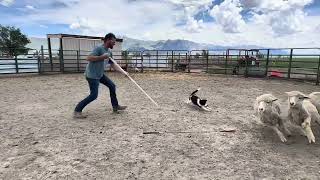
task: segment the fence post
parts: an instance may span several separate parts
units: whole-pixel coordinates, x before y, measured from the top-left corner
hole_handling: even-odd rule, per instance
[[[188,63],[188,73],[190,73],[190,67],[191,57],[191,53],[192,51],[187,52],[189,53],[188,60],[187,59]]]
[[[140,51],[142,52],[139,52],[139,54],[141,62],[140,63],[142,71],[143,73],[143,61],[142,63],[143,55],[144,51]],[[135,63],[135,67],[137,68],[138,64],[137,66],[138,62],[137,52],[135,50],[135,56],[134,54],[135,61],[134,59]]]
[[[229,54],[229,50],[228,49],[226,53],[225,66],[225,74],[227,74],[227,62]]]
[[[188,61],[188,54],[186,52],[186,56],[185,63],[189,62]],[[185,73],[185,70],[184,71]]]
[[[169,68],[169,54],[167,50],[166,63],[166,68]]]
[[[172,66],[172,72],[174,72],[174,66],[173,68],[174,64],[174,59],[173,50],[172,53],[172,64],[171,62]]]
[[[126,50],[124,51],[122,51],[123,56],[121,57],[124,58],[125,58],[125,62],[126,66],[127,69],[125,70],[129,71],[129,67],[128,58],[128,51]]]
[[[18,63],[17,59],[17,55],[13,55],[15,56],[15,65],[16,73],[19,73]]]
[[[320,77],[320,56],[319,54],[319,59],[317,72],[317,76],[316,85],[319,85]]]
[[[207,50],[206,57],[207,65],[206,69],[206,73],[208,73],[209,63],[209,50]]]
[[[38,73],[41,74],[41,61],[40,63],[41,59],[39,55],[38,56],[37,58],[38,62]]]
[[[144,59],[143,56],[144,51],[142,51],[141,53],[140,51],[141,59],[141,72],[143,73],[144,72],[143,59]],[[137,64],[136,62],[136,66],[137,68]]]
[[[41,46],[41,54],[42,62],[44,59],[44,49],[42,44]]]
[[[53,71],[53,62],[52,55],[51,42],[51,38],[47,38],[48,44],[48,49],[49,59],[50,63],[51,71]]]
[[[179,55],[178,58],[178,63],[180,67],[181,61],[180,56],[180,52],[177,54]]]
[[[290,52],[289,64],[288,71],[288,75],[287,75],[289,79],[291,75],[292,58],[293,53],[293,49],[291,49]]]
[[[266,64],[265,77],[269,76],[268,75],[268,71],[269,61],[269,57],[270,49],[267,50],[267,55]]]
[[[148,66],[150,70],[152,67],[150,60],[151,56],[151,55],[148,51],[147,58],[148,56],[148,62],[149,66]]]
[[[156,52],[156,62],[157,72],[158,70],[159,66],[158,68],[159,64],[159,60],[158,53],[158,49]]]
[[[63,50],[59,49],[59,60],[60,68],[60,72],[64,72],[63,71],[62,65],[63,67],[62,60],[62,51]]]
[[[245,67],[246,65],[245,70],[245,78],[249,77],[248,76],[248,59],[245,59]]]
[[[64,60],[63,53],[64,55],[63,50],[63,42],[61,37],[60,40],[60,72],[61,70],[63,74],[64,72]]]
[[[40,75],[42,72],[42,62],[44,62],[44,49],[42,44],[41,47],[41,59],[39,55],[38,58],[39,56],[39,65],[38,66]]]
[[[77,59],[77,72],[80,72],[80,70],[79,57],[80,53],[77,49],[76,53]]]

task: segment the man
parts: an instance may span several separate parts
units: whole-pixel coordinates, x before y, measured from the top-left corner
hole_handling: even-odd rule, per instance
[[[90,90],[90,95],[78,103],[74,111],[74,118],[84,118],[88,117],[84,115],[83,116],[82,111],[85,107],[87,105],[93,101],[98,98],[98,93],[99,83],[101,83],[108,87],[110,92],[111,103],[113,108],[113,112],[117,114],[119,110],[125,110],[127,106],[120,106],[117,99],[116,94],[116,87],[114,83],[104,74],[105,60],[109,60],[108,61],[112,68],[119,72],[123,72],[126,76],[128,73],[124,71],[121,71],[121,68],[112,62],[109,58],[113,56],[111,50],[115,44],[116,40],[115,34],[109,33],[105,35],[103,44],[93,49],[93,50],[87,58],[88,63],[86,67],[85,73],[86,79],[88,82]]]

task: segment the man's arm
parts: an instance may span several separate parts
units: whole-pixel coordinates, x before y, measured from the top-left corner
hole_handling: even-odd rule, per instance
[[[86,60],[89,61],[102,61],[106,59],[109,59],[109,56],[106,54],[104,54],[100,56],[95,56],[91,55],[87,56]]]
[[[86,60],[89,61],[102,61],[106,59],[110,59],[109,58],[111,55],[108,53],[104,53],[103,55],[102,47],[98,46],[99,47],[94,48],[92,52],[87,56]]]

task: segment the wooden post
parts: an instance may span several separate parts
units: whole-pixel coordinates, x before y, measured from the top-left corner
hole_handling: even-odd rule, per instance
[[[188,73],[190,73],[190,68],[191,64],[190,66],[191,62],[191,52],[189,52],[188,61]]]
[[[44,49],[42,44],[41,47],[41,59],[39,56],[39,73],[42,73],[42,62],[44,62]]]
[[[246,65],[245,70],[245,78],[249,77],[248,76],[248,59],[245,59],[245,67]]]
[[[288,69],[288,73],[287,77],[290,78],[291,74],[292,58],[293,54],[293,49],[291,49],[290,52],[289,65]]]
[[[41,74],[41,65],[40,60],[41,62],[40,58],[41,60],[40,56],[37,56],[38,66],[38,73]]]
[[[52,55],[51,42],[51,38],[47,38],[48,42],[48,48],[49,58],[51,69],[52,72],[53,70],[53,66]]]
[[[167,50],[166,61],[166,67],[169,68],[168,53],[168,52]]]
[[[63,51],[62,38],[60,38],[60,70],[63,74],[64,70],[64,64]]]
[[[172,64],[171,62],[172,66],[172,72],[174,72],[174,67],[173,69],[174,63],[174,53],[173,55],[174,52],[172,50]]]
[[[227,50],[226,54],[225,67],[225,74],[227,74],[227,63],[229,55],[229,50]]]
[[[124,51],[121,53],[125,56],[122,57],[126,59],[125,60],[127,71],[129,71],[129,67],[128,58],[128,51]]]
[[[44,49],[42,44],[41,46],[41,54],[42,62],[44,59]]]
[[[206,53],[207,51],[206,55],[206,59],[207,63],[206,71],[208,74],[209,62],[209,51],[207,49]]]
[[[143,61],[144,57],[143,59],[143,53],[144,52],[140,53],[141,57],[141,65],[142,71],[141,69],[142,73],[144,70]],[[137,63],[136,62],[136,64],[137,64]],[[136,66],[137,68],[137,65]]]
[[[267,55],[266,64],[265,77],[269,76],[268,75],[268,70],[269,66],[268,68],[269,64],[269,57],[270,49],[267,50]]]
[[[320,77],[320,57],[319,55],[319,60],[318,64],[317,75],[316,85],[319,85]]]
[[[17,55],[13,55],[15,56],[15,67],[16,73],[19,73],[19,69],[18,64]]]
[[[158,66],[159,61],[158,56],[158,49],[156,52],[156,61],[157,65],[156,63],[157,68],[157,72],[159,67]]]
[[[150,59],[151,57],[149,51],[147,55],[148,59],[148,62],[149,66],[148,66],[150,70],[151,68],[151,64]]]
[[[186,56],[185,63],[189,62],[188,61],[188,53],[186,53]]]
[[[78,50],[76,51],[77,61],[77,72],[80,72],[80,68],[79,55],[80,54]]]

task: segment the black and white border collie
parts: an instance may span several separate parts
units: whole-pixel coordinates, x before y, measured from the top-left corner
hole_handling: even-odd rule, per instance
[[[197,106],[206,111],[210,111],[212,110],[208,107],[207,102],[207,100],[206,99],[202,99],[197,96],[196,97],[196,93],[202,88],[198,88],[198,89],[191,93],[191,95],[189,97],[188,104],[192,102],[192,104],[196,105]]]

